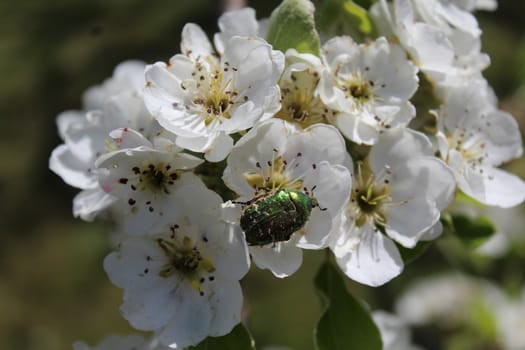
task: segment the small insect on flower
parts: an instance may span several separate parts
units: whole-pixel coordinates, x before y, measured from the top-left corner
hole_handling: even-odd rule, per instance
[[[294,190],[280,189],[273,193],[260,196],[251,201],[244,203],[239,203],[247,206],[243,209],[240,221],[240,225],[246,236],[246,240],[249,245],[258,245],[262,246],[268,244],[283,241],[288,241],[293,233],[301,229],[305,225],[309,218],[312,208],[318,206],[317,200],[304,193]]]

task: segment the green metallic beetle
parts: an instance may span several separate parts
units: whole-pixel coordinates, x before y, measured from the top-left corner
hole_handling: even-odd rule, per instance
[[[248,205],[243,209],[239,224],[245,233],[247,243],[250,245],[259,245],[261,246],[272,243],[289,240],[292,234],[302,228],[306,223],[309,218],[312,208],[318,206],[317,200],[301,192],[293,190],[280,189],[273,193],[264,195],[244,204]]]

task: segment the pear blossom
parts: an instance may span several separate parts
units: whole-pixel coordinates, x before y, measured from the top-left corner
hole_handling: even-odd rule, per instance
[[[422,71],[437,81],[443,80],[452,68],[454,59],[454,50],[452,44],[442,29],[420,21],[417,21],[412,4],[410,0],[394,0],[393,3],[389,3],[385,0],[380,0],[374,3],[370,9],[370,14],[380,34],[388,37],[393,36],[397,38],[400,44],[409,54],[411,58],[418,67]]]
[[[126,336],[113,335],[109,336],[97,345],[92,347],[83,342],[78,341],[73,344],[73,350],[168,350],[171,348],[159,344],[158,340],[154,338],[150,339],[146,339],[142,336],[134,334]]]
[[[423,22],[427,23],[442,30],[450,41],[453,47],[454,53],[453,69],[448,72],[445,79],[439,82],[442,88],[447,86],[459,84],[465,79],[481,78],[481,71],[485,69],[490,63],[490,59],[488,55],[481,52],[481,31],[475,17],[469,12],[461,8],[453,2],[442,2],[438,0],[412,0],[414,5],[414,9]]]
[[[147,137],[153,134],[157,131],[154,120],[144,106],[141,90],[144,84],[143,72],[146,64],[136,61],[126,61],[116,67],[112,77],[107,80],[103,84],[89,88],[84,95],[84,105],[87,110],[83,111],[67,111],[60,114],[56,119],[60,137],[64,140],[64,144],[60,145],[53,150],[49,162],[50,169],[62,178],[68,184],[82,190],[75,198],[73,202],[73,215],[91,222],[98,214],[112,205],[116,199],[102,190],[98,183],[98,173],[94,163],[97,158],[108,151],[109,133],[114,129],[126,127],[138,130]]]
[[[412,344],[411,339],[411,334],[410,329],[406,322],[398,316],[379,310],[377,310],[372,313],[372,317],[380,332],[383,345],[383,350],[420,350],[420,348]]]
[[[84,92],[82,97],[83,107],[86,110],[95,110],[104,108],[108,101],[117,99],[120,95],[129,97],[133,96],[141,99],[143,89],[145,84],[144,73],[146,67],[146,63],[138,60],[127,60],[117,65],[114,69],[112,76],[104,80],[101,84],[90,87]],[[129,118],[133,118],[133,114],[131,114]],[[123,127],[131,125],[119,125]],[[141,108],[145,109],[142,103]]]
[[[321,100],[327,105],[340,113],[330,116],[334,123],[346,137],[356,143],[370,145],[377,142],[380,132],[393,128],[399,128],[406,127],[415,114],[415,108],[409,101],[418,86],[417,69],[415,65],[407,59],[404,51],[396,45],[389,44],[386,39],[382,37],[367,45],[358,45],[349,37],[335,37],[327,42],[322,49],[323,58],[327,69],[323,70],[319,90]]]
[[[323,63],[317,56],[306,53],[300,53],[293,49],[289,49],[286,53],[286,64],[285,69],[279,83],[281,90],[281,109],[276,113],[275,117],[293,123],[297,126],[304,128],[317,123],[327,123],[334,120],[338,112],[325,105],[321,99],[319,93],[319,84],[321,73],[324,69]]]
[[[438,135],[440,155],[454,171],[458,187],[467,195],[486,205],[495,206],[506,208],[518,205],[525,200],[525,182],[516,176],[498,168],[503,163],[509,161],[522,155],[523,151],[521,137],[517,123],[510,114],[497,109],[494,105],[494,96],[484,80],[475,80],[461,86],[454,87],[449,89],[443,106],[439,111],[439,130]]]
[[[481,44],[480,37],[481,33],[476,18],[469,12],[454,2],[435,0],[394,0],[392,4],[388,4],[385,0],[380,0],[371,7],[370,13],[382,35],[394,35],[420,69],[434,82],[439,94],[449,86],[460,84],[466,79],[481,79],[481,71],[490,64],[489,56],[480,52]]]
[[[220,161],[227,156],[233,145],[233,140],[230,134],[246,130],[258,122],[270,118],[279,108],[280,95],[277,83],[284,64],[283,54],[275,50],[262,38],[233,36],[225,44],[223,53],[217,54],[201,28],[194,24],[188,24],[183,28],[181,47],[182,53],[172,57],[168,63],[158,62],[146,68],[146,78],[145,103],[149,110],[163,127],[177,135],[177,145],[195,152],[203,152],[208,161]]]
[[[179,349],[197,344],[208,336],[220,336],[228,333],[239,323],[242,303],[242,292],[238,281],[247,273],[249,266],[248,252],[240,231],[236,226],[225,223],[220,217],[221,197],[206,189],[186,187],[173,195],[179,204],[179,210],[167,212],[169,225],[142,237],[127,236],[119,245],[117,251],[108,255],[104,261],[104,267],[112,283],[124,289],[124,302],[121,308],[121,312],[134,328],[147,331],[154,331],[161,344]]]
[[[302,130],[280,119],[271,119],[253,128],[238,141],[228,158],[223,178],[225,184],[239,196],[232,205],[227,206],[229,222],[239,222],[241,210],[255,200],[267,197],[281,189],[298,191],[314,199],[317,204],[313,207],[305,225],[290,237],[289,241],[277,241],[270,245],[250,245],[250,253],[256,265],[264,269],[270,269],[275,276],[280,277],[289,276],[298,269],[302,261],[302,252],[300,248],[318,249],[326,246],[333,219],[348,198],[351,183],[350,172],[342,165],[350,161],[345,149],[344,139],[332,125],[316,124]]]
[[[351,278],[359,282],[372,286],[382,285],[401,273],[404,264],[393,240],[405,247],[413,248],[439,220],[441,211],[446,208],[453,198],[455,184],[453,172],[440,160],[433,157],[432,144],[423,134],[407,129],[397,129],[383,133],[377,144],[372,147],[368,156],[368,163],[359,165],[354,178],[351,199],[341,213],[333,230],[331,247],[342,270]]]
[[[158,226],[165,223],[165,214],[180,207],[175,201],[174,193],[179,189],[188,186],[195,188],[205,188],[204,183],[191,171],[204,161],[196,157],[182,152],[168,139],[159,137],[153,144],[135,130],[125,128],[114,130],[110,135],[119,149],[102,155],[98,158],[95,164],[98,171],[98,179],[102,190],[118,200],[113,206],[115,212],[119,215],[122,228],[127,234],[135,234],[142,235]]]

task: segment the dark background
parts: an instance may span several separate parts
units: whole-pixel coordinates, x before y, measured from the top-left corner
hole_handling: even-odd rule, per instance
[[[71,200],[77,192],[48,170],[48,159],[52,149],[61,143],[56,131],[55,118],[60,111],[80,108],[82,91],[110,76],[115,65],[126,59],[139,59],[149,62],[167,59],[179,51],[180,32],[185,22],[195,22],[211,33],[217,30],[216,21],[220,11],[220,2],[209,0],[92,0],[0,1],[0,215],[0,349],[53,350],[71,349],[73,340],[82,339],[94,345],[111,333],[128,333],[133,331],[118,313],[122,292],[110,284],[102,268],[102,260],[111,248],[107,240],[108,226],[102,223],[87,224],[71,216]],[[277,280],[267,271],[253,270],[243,282],[247,303],[247,323],[258,345],[277,344],[290,346],[297,350],[312,349],[312,330],[321,310],[311,281],[324,253],[306,252],[306,261],[298,273],[286,280]],[[503,0],[496,12],[478,14],[483,33],[483,50],[492,57],[492,66],[484,72],[501,100],[502,108],[511,111],[523,126],[525,119],[525,2]],[[408,265],[404,274],[392,283],[378,289],[364,288],[349,280],[349,287],[368,301],[373,308],[390,308],[394,298],[409,280],[426,273],[449,268],[472,270],[445,260],[437,249],[432,248],[415,264]],[[279,1],[247,1],[257,12],[258,18],[266,17]],[[497,261],[482,271],[497,278],[506,261]],[[525,177],[524,166],[518,161],[510,165],[512,171]],[[517,284],[523,282],[522,272],[518,268],[514,275]]]

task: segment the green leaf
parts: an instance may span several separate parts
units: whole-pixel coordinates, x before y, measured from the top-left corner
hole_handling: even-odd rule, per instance
[[[318,24],[320,29],[330,35],[343,34],[348,34],[352,36],[355,36],[359,34],[372,35],[374,31],[373,23],[368,15],[368,13],[365,9],[355,2],[350,0],[325,0],[319,10]]]
[[[309,53],[320,56],[320,39],[315,27],[314,13],[315,9],[312,3],[308,0],[283,0],[281,4],[272,12],[269,23],[267,38],[268,42],[275,48],[284,52],[290,48],[295,48],[298,52],[305,53]]]
[[[478,247],[490,238],[496,231],[494,226],[489,218],[485,216],[481,216],[476,218],[470,218],[464,215],[458,214],[451,214],[452,223],[456,237],[466,246],[473,249]]]
[[[228,334],[224,336],[220,337],[209,337],[204,340],[200,343],[194,347],[191,347],[187,350],[255,350],[255,344],[246,328],[240,323]]]
[[[344,282],[337,270],[330,263],[324,263],[318,272],[315,278],[315,285],[322,296],[322,301],[325,307],[325,310],[320,319],[315,330],[315,344],[317,350],[382,350],[382,343],[379,331],[366,308],[347,291],[345,287]]]

